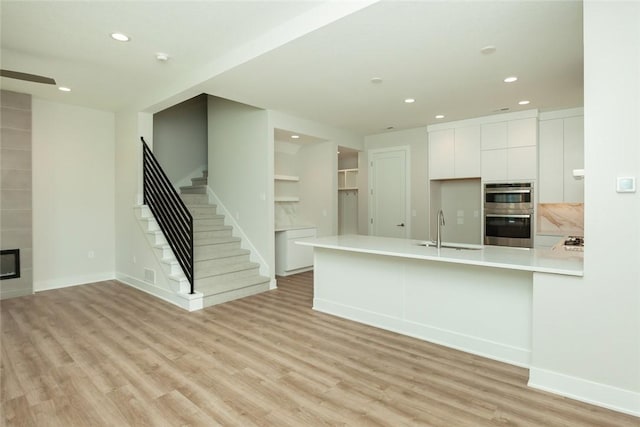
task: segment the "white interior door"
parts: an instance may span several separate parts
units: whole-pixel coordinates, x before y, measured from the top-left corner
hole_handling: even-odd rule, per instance
[[[369,151],[370,215],[369,234],[377,236],[405,238],[409,236],[409,218],[407,214],[409,210],[407,205],[409,190],[409,184],[407,178],[408,147],[399,147],[394,149],[376,150]]]

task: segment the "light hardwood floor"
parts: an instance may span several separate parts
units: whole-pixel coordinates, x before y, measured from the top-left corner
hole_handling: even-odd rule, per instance
[[[248,426],[255,425],[284,426],[344,425],[388,426],[417,425],[444,426],[639,426],[640,419],[528,388],[526,370],[312,311],[312,273],[278,279],[279,289],[196,312],[191,314],[115,281],[72,287],[1,302],[1,373],[2,424],[30,426]]]

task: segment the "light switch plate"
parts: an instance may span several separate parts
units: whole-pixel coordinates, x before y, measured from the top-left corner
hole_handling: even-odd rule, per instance
[[[625,193],[630,192],[632,193],[636,191],[635,177],[617,177],[617,182],[616,191],[619,193]]]

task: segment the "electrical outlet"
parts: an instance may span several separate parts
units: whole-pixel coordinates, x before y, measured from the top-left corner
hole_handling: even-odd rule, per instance
[[[93,252],[92,250],[88,252],[88,257],[89,259],[93,259],[95,256],[94,250]]]

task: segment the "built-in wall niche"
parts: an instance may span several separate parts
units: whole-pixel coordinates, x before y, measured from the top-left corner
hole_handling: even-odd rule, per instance
[[[480,179],[453,179],[449,180],[430,180],[431,205],[430,214],[430,231],[431,239],[435,239],[438,213],[442,208],[445,218],[445,224],[442,228],[442,240],[446,242],[457,243],[482,244],[482,188]]]
[[[358,207],[360,194],[359,193],[358,177],[359,167],[359,151],[345,147],[338,147],[338,234],[358,234]]]
[[[8,250],[0,250],[0,280],[12,279],[20,277],[20,249],[12,249]]]
[[[308,202],[312,199],[302,194],[313,178],[313,174],[308,166],[309,162],[307,151],[310,147],[320,143],[326,142],[326,140],[290,130],[275,128],[274,133],[274,200],[275,206],[274,215],[275,229],[280,230],[305,226],[314,225],[314,221],[305,213],[309,210],[305,203],[305,198]]]

